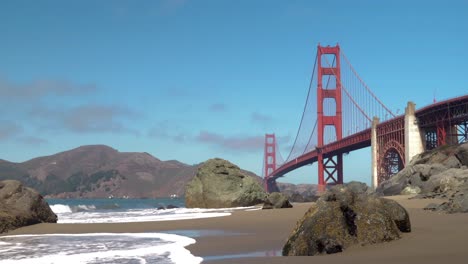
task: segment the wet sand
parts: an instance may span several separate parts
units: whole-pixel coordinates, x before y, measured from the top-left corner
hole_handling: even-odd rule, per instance
[[[390,197],[396,200],[408,210],[412,225],[412,233],[403,234],[401,239],[383,244],[351,247],[339,254],[309,257],[278,257],[281,249],[296,223],[310,206],[310,204],[294,204],[294,208],[288,209],[245,211],[234,212],[231,216],[214,218],[157,222],[105,224],[41,224],[22,228],[12,231],[7,235],[20,234],[72,233],[106,232],[119,233],[148,232],[167,232],[190,236],[195,235],[196,243],[188,247],[192,254],[203,257],[206,263],[342,263],[447,263],[468,263],[468,214],[447,214],[424,211],[422,207],[435,200],[408,200],[408,196]]]

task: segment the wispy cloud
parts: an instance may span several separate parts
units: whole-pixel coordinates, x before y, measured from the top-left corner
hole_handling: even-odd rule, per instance
[[[48,141],[44,139],[37,137],[31,136],[27,136],[25,137],[21,137],[17,140],[20,142],[24,144],[29,145],[36,146],[48,143]]]
[[[63,129],[77,133],[93,133],[100,132],[123,133],[139,134],[138,131],[132,129],[126,126],[124,121],[131,120],[141,117],[141,115],[126,107],[111,105],[105,105],[91,104],[89,105],[84,105],[68,109],[50,109],[48,108],[36,109],[32,111],[31,115],[43,121],[42,128],[48,128]]]
[[[7,140],[16,136],[22,132],[23,128],[18,124],[14,122],[6,120],[7,121],[0,121],[0,141]]]
[[[71,96],[89,94],[94,92],[97,90],[95,85],[91,84],[87,84],[83,85],[79,84],[75,84],[64,80],[49,80],[45,79],[41,80],[35,80],[24,84],[14,83],[4,78],[0,78],[0,93],[2,96],[0,100],[12,100],[21,102],[41,99],[41,98],[49,96]]]
[[[196,141],[203,143],[211,144],[226,150],[243,151],[258,151],[262,149],[264,142],[264,136],[240,136],[228,137],[215,133],[205,131],[201,131],[196,137]]]

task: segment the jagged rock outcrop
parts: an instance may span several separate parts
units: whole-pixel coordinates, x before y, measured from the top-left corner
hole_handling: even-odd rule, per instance
[[[317,188],[318,188],[316,184],[293,184],[289,183],[277,182],[277,185],[279,189],[279,191],[287,196],[291,202],[309,202],[316,201],[317,199]]]
[[[187,208],[224,208],[250,206],[263,203],[266,199],[267,195],[258,181],[254,178],[243,173],[239,167],[223,159],[216,158],[206,161],[200,165],[194,178],[188,182],[185,192],[185,202]]]
[[[329,190],[309,209],[293,231],[283,249],[283,256],[297,256],[338,253],[354,244],[371,244],[394,240],[400,238],[400,232],[411,232],[411,226],[408,213],[403,207],[394,201],[374,196],[368,193],[366,184],[353,183],[347,186],[343,185],[335,186]]]
[[[286,195],[283,194],[278,192],[274,192],[269,194],[262,208],[263,209],[272,209],[287,208],[291,208],[293,207],[286,196]]]
[[[441,211],[449,213],[468,213],[468,185],[464,185],[460,188],[458,188],[454,191],[452,191],[452,194],[448,197],[448,201],[439,204],[432,203],[423,209],[434,211]]]
[[[455,146],[443,146],[421,154],[414,157],[408,165],[401,171],[379,185],[376,192],[381,195],[415,194],[419,193],[421,198],[429,197],[431,198],[435,197],[444,198],[449,197],[459,190],[464,188],[468,181],[468,143]]]
[[[57,216],[52,211],[47,203],[39,193],[32,189],[23,186],[19,181],[9,180],[0,181],[0,233],[6,232],[20,227],[44,222],[53,223],[57,223]]]

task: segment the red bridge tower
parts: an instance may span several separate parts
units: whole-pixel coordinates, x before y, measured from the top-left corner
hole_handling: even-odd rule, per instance
[[[328,142],[324,142],[324,134],[326,126],[335,127],[336,140],[342,140],[342,93],[341,80],[340,57],[340,48],[338,44],[334,47],[326,47],[318,46],[318,56],[317,103],[318,133],[318,143],[317,147],[318,153],[318,177],[319,191],[325,190],[326,184],[343,184],[343,164],[342,153],[337,154],[335,157],[331,156],[324,156],[320,149]],[[325,99],[334,99],[336,108],[334,114],[330,113],[324,113],[324,105]],[[335,87],[323,86],[323,82],[334,78]],[[334,64],[327,59],[333,57]]]
[[[276,141],[275,134],[265,134],[265,139],[264,162],[264,187],[267,192],[271,192],[278,191],[276,190],[277,188],[276,183],[274,179],[270,179],[269,175],[277,168],[276,165]]]

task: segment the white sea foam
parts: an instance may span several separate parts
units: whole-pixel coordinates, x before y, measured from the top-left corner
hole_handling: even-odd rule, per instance
[[[97,209],[95,205],[80,205],[72,206],[61,204],[52,204],[54,205],[50,205],[50,207],[54,213],[58,214],[61,213],[84,212],[87,211],[92,211]]]
[[[251,210],[259,208],[257,207],[245,207],[231,208],[211,209],[189,208],[178,208],[162,210],[152,209],[136,209],[116,211],[102,211],[98,210],[90,211],[81,211],[65,210],[62,206],[52,205],[51,208],[58,216],[58,223],[112,223],[135,222],[163,221],[205,218],[228,216],[235,210]]]
[[[253,211],[262,210],[262,207],[256,207],[254,208],[246,209],[246,211]]]
[[[127,233],[123,234],[101,233],[97,234],[67,234],[33,235],[5,236],[0,238],[4,244],[2,246],[2,257],[7,259],[0,260],[0,264],[12,264],[35,263],[41,264],[64,263],[70,264],[87,263],[91,264],[104,263],[137,263],[169,263],[169,261],[175,263],[192,263],[196,264],[200,263],[203,259],[192,255],[185,247],[196,242],[194,239],[178,235],[154,233]],[[21,247],[18,247],[14,241],[22,241]]]
[[[58,214],[63,213],[72,213],[70,206],[61,204],[53,204],[55,205],[50,205],[50,207],[54,213]]]

